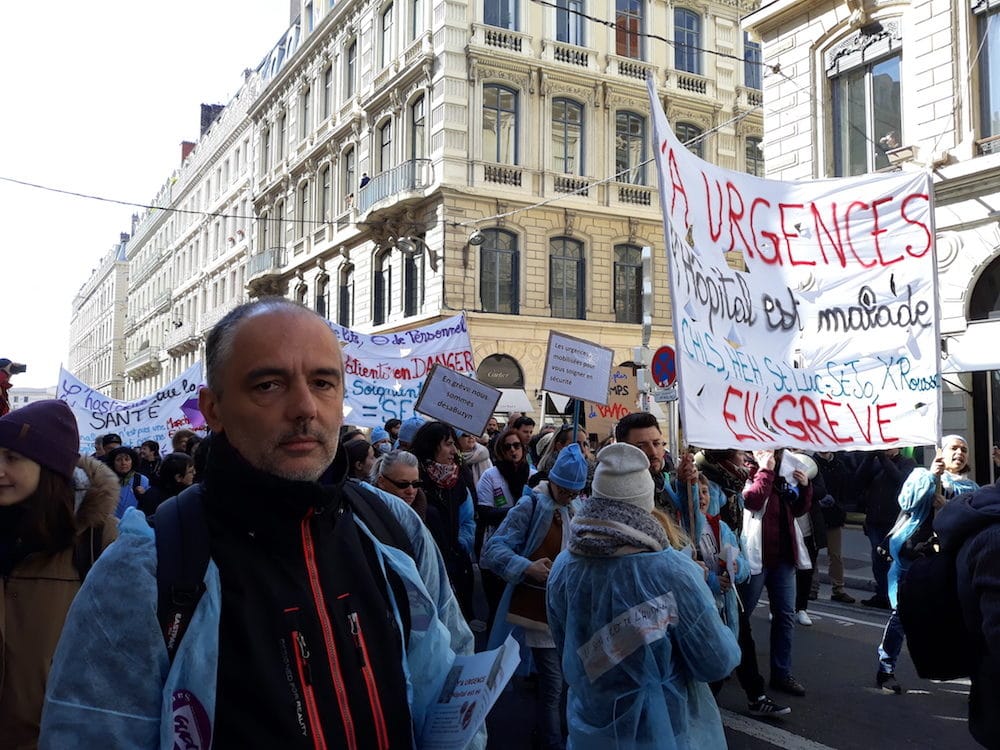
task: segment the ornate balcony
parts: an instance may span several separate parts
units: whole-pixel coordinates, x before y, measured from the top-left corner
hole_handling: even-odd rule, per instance
[[[134,379],[138,379],[159,373],[161,366],[158,356],[158,351],[147,344],[125,362],[125,375]]]
[[[165,344],[165,348],[168,353],[173,356],[193,351],[197,348],[200,342],[200,336],[196,326],[195,321],[184,321],[181,325],[176,327],[167,334]]]
[[[398,202],[408,197],[410,193],[422,191],[432,184],[431,160],[425,159],[409,160],[390,169],[381,172],[372,177],[368,183],[358,191],[357,209],[360,215],[366,214],[374,205],[392,198]]]

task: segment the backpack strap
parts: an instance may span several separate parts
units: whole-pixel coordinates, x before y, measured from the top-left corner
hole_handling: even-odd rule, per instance
[[[89,528],[77,537],[73,552],[73,564],[78,573],[81,583],[85,578],[102,552],[103,530],[103,525]]]
[[[342,485],[344,496],[352,509],[379,540],[406,553],[411,559],[416,557],[409,537],[398,520],[388,508],[382,499],[354,482],[348,481]]]
[[[207,523],[202,503],[202,486],[194,485],[177,496],[163,502],[149,521],[155,530],[157,558],[157,614],[171,663],[205,589],[204,578],[210,557],[210,543]]]

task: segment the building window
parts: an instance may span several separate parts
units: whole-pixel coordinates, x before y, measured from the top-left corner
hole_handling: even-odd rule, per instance
[[[328,165],[323,168],[320,174],[320,216],[323,223],[328,223],[332,215],[332,168]]]
[[[353,265],[347,264],[340,270],[338,323],[343,326],[348,327],[353,325],[354,274]]]
[[[835,176],[859,175],[889,166],[887,152],[903,145],[900,75],[901,55],[897,53],[874,62],[849,69],[831,78],[833,165]]]
[[[549,284],[551,313],[553,317],[580,319],[585,319],[585,263],[583,243],[563,236],[550,240],[550,275]]]
[[[985,139],[1000,135],[1000,5],[989,0],[973,0],[973,12],[977,15],[978,37],[980,48],[978,67],[979,78],[980,138]],[[991,152],[998,150],[996,146],[992,146]]]
[[[304,14],[306,19],[307,27],[307,32],[312,32],[314,28],[314,10],[312,2],[306,3]]]
[[[411,153],[411,159],[421,159],[425,158],[426,152],[426,139],[425,100],[422,95],[410,106],[411,139],[410,147]]]
[[[322,318],[327,318],[329,311],[329,276],[324,273],[317,277],[315,299],[315,310]]]
[[[377,162],[376,167],[379,172],[389,170],[393,166],[392,155],[392,121],[388,120],[378,129],[379,141],[379,149],[377,155]]]
[[[642,59],[643,55],[644,9],[643,0],[616,0],[616,51],[619,56],[637,59]]]
[[[262,131],[261,138],[261,166],[263,173],[269,171],[271,165],[270,162],[271,157],[270,152],[271,132],[270,128],[266,128]]]
[[[310,186],[308,182],[304,182],[299,186],[298,193],[298,221],[295,222],[296,226],[296,234],[298,238],[303,237],[309,230],[311,223],[311,217],[309,213],[309,200]]]
[[[519,314],[519,254],[516,235],[507,231],[498,229],[483,230],[484,240],[480,253],[481,266],[480,292],[484,312]]]
[[[674,35],[675,69],[681,71],[699,75],[702,73],[700,48],[701,44],[701,19],[699,15],[689,10],[677,7],[674,11],[674,19],[675,31]]]
[[[353,207],[355,191],[357,182],[356,175],[356,154],[354,148],[350,148],[342,154],[341,171],[341,195],[344,205],[345,210],[349,209]]]
[[[322,116],[323,120],[327,119],[332,115],[333,103],[333,69],[332,65],[328,65],[323,72],[323,89]]]
[[[285,227],[285,204],[283,200],[279,200],[275,205],[273,214],[274,218],[273,228],[275,232],[274,239],[276,246],[286,246]]]
[[[555,98],[552,103],[552,137],[553,171],[562,173],[578,175],[583,173],[583,141],[584,137],[583,106],[569,99]]]
[[[373,315],[373,323],[377,325],[384,324],[391,314],[392,286],[392,269],[390,251],[382,252],[376,259],[374,271],[374,281],[373,300],[374,304]]]
[[[703,148],[704,141],[702,129],[690,123],[680,122],[675,125],[675,133],[678,139],[687,149],[700,158],[703,158],[704,149]]]
[[[301,283],[296,286],[294,296],[296,302],[300,304],[305,305],[308,293],[308,287],[305,283]]]
[[[423,247],[424,235],[415,238],[421,241],[415,243],[418,248],[415,252],[403,255],[404,315],[408,317],[417,314],[424,300],[424,256]]]
[[[642,288],[643,284],[642,273],[641,251],[639,247],[627,244],[614,246],[614,302],[616,323],[642,323]]]
[[[518,0],[484,0],[484,23],[488,25],[505,29],[514,30],[518,30],[517,5]]]
[[[486,84],[483,89],[484,94],[483,117],[483,160],[506,164],[518,164],[517,140],[518,120],[518,93],[506,87],[494,84]]]
[[[345,56],[344,79],[344,96],[345,100],[350,98],[355,95],[357,59],[357,42],[353,41],[347,48]]]
[[[309,133],[311,124],[310,120],[311,114],[311,89],[307,88],[301,93],[300,104],[300,123],[299,134],[301,139],[306,138]]]
[[[585,46],[584,25],[584,19],[585,5],[584,0],[556,0],[556,37],[558,41],[578,46]]]
[[[646,129],[645,118],[634,112],[617,112],[616,121],[616,181],[637,184],[645,184],[646,136]]]
[[[756,137],[746,137],[745,148],[746,172],[757,177],[765,177],[763,151],[763,144],[761,139]]]
[[[423,32],[426,26],[423,16],[423,0],[411,0],[411,6],[410,4],[411,14],[410,40],[415,41]]]
[[[287,123],[287,115],[283,111],[278,118],[277,123],[277,128],[275,148],[275,156],[279,161],[284,158],[285,153],[284,151],[286,143],[287,133],[286,127]]]
[[[763,69],[762,60],[762,52],[760,43],[752,41],[747,33],[744,33],[744,81],[746,87],[762,90],[762,73]]]
[[[383,12],[381,16],[381,32],[380,59],[380,67],[383,68],[389,64],[394,57],[393,30],[393,5],[389,4]]]

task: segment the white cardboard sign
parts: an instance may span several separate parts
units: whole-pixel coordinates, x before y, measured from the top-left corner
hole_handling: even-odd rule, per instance
[[[415,411],[473,435],[481,435],[485,430],[487,421],[492,417],[501,395],[499,390],[441,365],[437,364],[433,366],[415,406]]]
[[[603,405],[607,404],[613,357],[613,350],[585,340],[550,331],[542,384],[542,390]]]

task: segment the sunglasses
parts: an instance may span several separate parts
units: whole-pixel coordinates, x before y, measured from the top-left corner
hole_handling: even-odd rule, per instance
[[[403,490],[411,487],[415,489],[419,489],[423,487],[423,482],[419,480],[413,481],[398,481],[384,475],[381,477],[386,480],[399,489]]]
[[[510,443],[506,443],[502,446],[507,450],[513,450],[515,449],[519,450],[523,450],[523,445],[519,442],[514,442]]]

